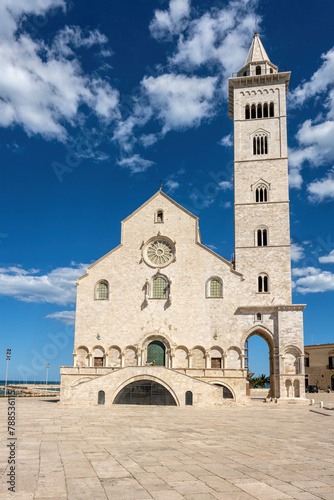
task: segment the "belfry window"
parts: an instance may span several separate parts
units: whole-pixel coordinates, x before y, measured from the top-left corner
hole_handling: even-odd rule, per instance
[[[274,103],[272,102],[271,101],[269,109],[270,111],[270,117],[274,117]]]
[[[259,155],[268,154],[268,139],[266,135],[262,134],[256,134],[253,138],[253,154],[255,155]]]
[[[245,119],[250,119],[250,106],[248,105],[246,105],[245,112]]]
[[[252,105],[251,110],[251,118],[254,119],[256,118],[256,106],[254,105]]]
[[[257,109],[257,118],[262,118],[262,105],[260,104],[258,104]]]
[[[265,228],[261,228],[257,230],[257,246],[267,246],[267,239],[268,241],[267,234],[267,229]]]
[[[258,292],[260,293],[264,293],[269,291],[268,282],[268,276],[265,274],[263,273],[258,276]]]
[[[261,75],[261,66],[256,66],[256,75]]]
[[[266,186],[261,185],[256,188],[256,195],[255,193],[256,202],[259,203],[267,202],[268,200],[268,191]]]
[[[263,110],[263,117],[266,118],[268,117],[268,104],[266,103],[264,103]]]
[[[153,278],[152,287],[152,298],[160,299],[164,299],[168,298],[168,282],[166,278],[161,276],[157,276]]]

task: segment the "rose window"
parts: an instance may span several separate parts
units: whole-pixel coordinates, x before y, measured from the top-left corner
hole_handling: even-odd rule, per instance
[[[148,245],[146,252],[147,257],[150,263],[158,267],[163,267],[169,264],[173,258],[173,250],[171,245],[167,241],[161,240],[155,240]]]

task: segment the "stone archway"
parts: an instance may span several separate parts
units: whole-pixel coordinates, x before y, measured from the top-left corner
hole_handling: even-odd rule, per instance
[[[166,348],[164,344],[160,341],[158,340],[154,340],[148,345],[147,350],[147,362],[155,364],[157,366],[166,366]]]
[[[162,385],[155,381],[147,379],[143,379],[134,381],[122,388],[114,399],[113,404],[147,405],[172,406],[177,406],[175,399],[171,393]]]
[[[246,333],[244,337],[244,346],[251,337],[257,336],[262,338],[266,343],[268,347],[269,355],[269,372],[270,382],[269,397],[278,397],[277,391],[278,391],[276,376],[278,367],[275,371],[274,346],[274,341],[272,333],[264,327],[256,327]]]

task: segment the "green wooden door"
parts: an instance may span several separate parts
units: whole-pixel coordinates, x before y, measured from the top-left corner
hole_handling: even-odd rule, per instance
[[[154,341],[149,344],[149,345],[147,349],[147,359],[148,363],[153,363],[154,361],[157,366],[165,366],[165,347],[163,343],[159,341]]]

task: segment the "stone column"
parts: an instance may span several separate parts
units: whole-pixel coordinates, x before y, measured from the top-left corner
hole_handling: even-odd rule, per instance
[[[240,356],[241,358],[241,368],[242,370],[245,369],[245,354],[241,354]]]
[[[175,354],[174,349],[171,349],[170,352],[170,368],[174,368],[174,362]]]
[[[76,362],[77,354],[75,353],[73,353],[73,366],[75,367],[76,366]]]
[[[107,367],[108,365],[108,355],[107,351],[104,355],[104,366]]]
[[[124,352],[121,352],[121,367],[122,367],[126,366],[124,364],[124,356],[125,356]]]
[[[92,353],[90,353],[87,355],[88,363],[88,367],[94,366],[92,364]]]
[[[188,355],[188,368],[192,368],[192,355],[190,352]]]
[[[227,354],[224,353],[222,356],[223,365],[222,368],[226,369],[227,367]]]
[[[206,350],[205,357],[205,366],[206,370],[207,368],[211,368],[210,363],[210,353],[207,351]]]

